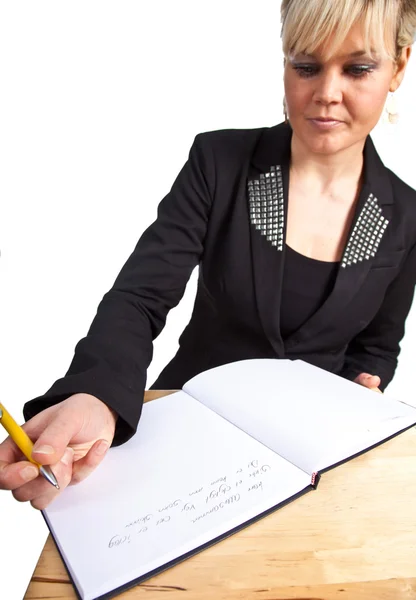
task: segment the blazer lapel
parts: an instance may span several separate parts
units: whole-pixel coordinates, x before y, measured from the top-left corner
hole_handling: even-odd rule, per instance
[[[264,330],[276,353],[281,354],[283,350],[283,343],[280,331],[280,305],[285,249],[285,235],[287,219],[290,148],[292,133],[290,126],[282,124],[264,131],[252,157],[247,185],[247,196],[249,205],[253,274],[258,313]]]
[[[280,311],[288,206],[290,151],[292,131],[289,125],[282,124],[266,130],[261,137],[252,159],[252,167],[248,183],[248,198],[250,213],[252,254],[257,303],[260,318],[265,332],[275,350],[282,352],[283,342],[280,332]],[[372,140],[368,136],[364,150],[364,180],[346,247],[333,291],[322,307],[297,331],[284,341],[285,349],[290,350],[303,341],[309,339],[341,316],[344,309],[358,293],[368,274],[376,257],[389,247],[389,224],[392,215],[393,195],[391,184],[386,170],[375,149]]]

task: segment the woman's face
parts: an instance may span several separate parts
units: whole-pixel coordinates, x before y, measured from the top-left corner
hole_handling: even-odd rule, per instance
[[[287,109],[294,133],[309,151],[318,154],[333,154],[362,143],[378,122],[385,105],[387,95],[389,91],[395,91],[401,83],[411,51],[410,47],[403,52],[403,58],[399,66],[389,59],[371,59],[364,51],[365,46],[361,26],[358,24],[353,27],[344,43],[329,61],[320,49],[312,55],[292,55],[286,61],[284,77]]]

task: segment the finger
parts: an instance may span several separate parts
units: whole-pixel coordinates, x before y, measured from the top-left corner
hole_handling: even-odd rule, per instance
[[[81,459],[75,462],[73,466],[73,474],[71,482],[71,485],[78,483],[85,479],[101,462],[104,458],[110,445],[108,441],[102,439],[96,441],[85,456]]]
[[[380,377],[378,376],[372,375],[368,375],[365,380],[364,382],[367,387],[377,387],[380,385],[381,381]]]
[[[354,382],[358,384],[363,386],[365,385],[365,381],[369,376],[369,374],[365,373],[363,373],[359,375],[354,379]]]
[[[28,461],[23,461],[15,462],[10,464],[1,460],[0,465],[0,489],[7,490],[14,490],[27,483],[37,478],[40,470]]]
[[[381,378],[378,376],[373,376],[372,387],[374,387],[379,388],[381,384]]]
[[[32,451],[32,458],[37,462],[41,464],[52,464],[58,462],[62,457],[65,450],[69,443],[69,439],[73,434],[74,428],[76,432],[79,425],[79,418],[75,418],[74,424],[74,413],[69,419],[66,411],[58,410],[58,405],[46,409],[22,425],[22,428],[32,441],[36,442]],[[0,461],[8,463],[15,463],[26,458],[18,447],[9,436],[0,446]],[[51,445],[55,443],[56,449]],[[48,446],[45,448],[40,448],[40,446]]]
[[[22,452],[11,438],[7,437],[0,445],[0,461],[11,464],[11,463],[15,463],[25,458]]]
[[[361,385],[365,385],[365,383],[368,379],[372,377],[372,375],[368,373],[362,373],[356,377],[355,382],[359,383]]]
[[[381,384],[381,380],[379,376],[367,375],[366,376],[361,384],[362,385],[366,387],[372,391],[382,394],[381,389],[380,391],[379,387]]]
[[[368,373],[361,373],[355,380],[355,382],[358,383],[363,386],[370,388],[378,388],[381,383],[381,380],[379,376],[372,375]]]
[[[72,470],[73,452],[71,448],[67,448],[61,461],[52,466],[52,470],[59,484],[59,491],[40,475],[34,480],[14,490],[12,493],[15,499],[20,502],[33,501],[41,497],[49,504],[68,485],[72,475]]]
[[[44,510],[69,484],[71,480],[72,474],[72,466],[62,471],[59,477],[59,481],[60,489],[58,490],[50,485],[46,492],[38,495],[30,500],[32,507],[38,510]]]
[[[379,377],[372,377],[370,381],[369,379],[365,384],[365,388],[366,387],[370,390],[375,392],[382,393],[380,389],[379,388],[381,381]]]
[[[71,440],[78,432],[82,425],[82,415],[76,411],[69,411],[62,407],[51,419],[50,423],[40,431],[38,433],[36,442],[32,451],[32,458],[41,464],[50,465],[57,463],[62,457]],[[34,424],[35,432],[38,424]]]
[[[22,461],[24,457],[17,445],[9,437],[0,444],[0,489],[9,490],[14,489],[29,480],[35,478],[38,474],[38,469],[34,467],[35,471],[25,471],[26,468],[30,466],[29,461]]]

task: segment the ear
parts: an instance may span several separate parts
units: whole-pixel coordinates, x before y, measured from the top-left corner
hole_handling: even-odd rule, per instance
[[[412,51],[412,46],[408,46],[403,49],[401,55],[396,64],[395,67],[394,73],[390,87],[390,92],[395,92],[400,86],[403,80],[405,73]]]

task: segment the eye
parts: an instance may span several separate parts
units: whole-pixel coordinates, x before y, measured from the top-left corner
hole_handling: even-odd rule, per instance
[[[370,65],[352,65],[354,66],[347,67],[345,70],[347,74],[353,78],[358,79],[363,78],[370,74],[374,72],[374,67]]]
[[[300,77],[304,78],[308,78],[312,77],[318,73],[319,73],[319,67],[315,65],[311,64],[295,64],[297,65],[293,65],[294,70],[297,72]]]

